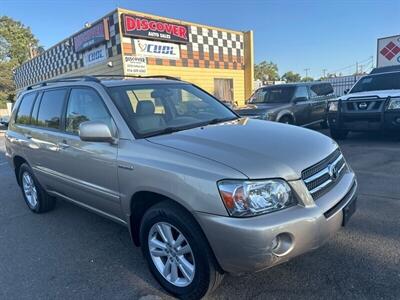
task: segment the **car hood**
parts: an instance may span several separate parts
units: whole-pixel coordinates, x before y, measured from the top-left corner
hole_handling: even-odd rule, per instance
[[[242,118],[237,120],[178,132],[171,134],[148,138],[149,141],[155,143],[190,153],[221,163],[239,171],[251,179],[278,178],[283,178],[287,180],[295,180],[300,178],[303,170],[324,159],[337,148],[337,144],[331,139],[317,132],[299,127],[272,122],[257,120],[252,120],[248,118]]]
[[[376,96],[380,98],[395,97],[400,97],[400,90],[396,90],[398,89],[394,90],[387,90],[371,91],[355,93],[353,93],[341,96],[340,99],[343,100],[348,100],[349,98],[353,98],[372,97],[376,97]]]
[[[265,103],[262,103],[258,104],[248,104],[245,106],[240,107],[235,109],[235,112],[239,114],[240,115],[255,115],[262,114],[269,110],[274,109],[283,105],[284,104],[278,103],[268,103],[270,104]]]

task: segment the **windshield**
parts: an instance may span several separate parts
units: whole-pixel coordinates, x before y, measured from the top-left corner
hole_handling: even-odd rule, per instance
[[[110,88],[110,94],[130,128],[140,137],[146,137],[173,132],[205,125],[236,119],[236,115],[221,103],[211,96],[192,85],[186,84],[148,84],[144,85],[118,86]]]
[[[269,88],[265,88],[261,89],[253,95],[252,99],[250,99],[249,103],[286,103],[290,102],[292,98],[294,93],[295,87],[271,87]]]
[[[400,71],[395,73],[385,73],[377,75],[363,77],[357,82],[351,90],[350,93],[354,93],[368,91],[388,90],[395,89],[400,89]]]

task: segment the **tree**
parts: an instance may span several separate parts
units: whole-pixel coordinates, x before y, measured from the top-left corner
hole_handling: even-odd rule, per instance
[[[304,77],[300,80],[304,82],[309,82],[314,81],[314,78],[313,78],[309,76],[308,77]]]
[[[6,102],[12,101],[15,95],[15,86],[13,80],[13,69],[21,65],[25,61],[30,58],[30,49],[38,47],[38,41],[31,32],[30,28],[25,26],[20,22],[16,21],[9,17],[5,16],[1,16],[0,19],[0,107],[4,107]]]
[[[262,81],[267,80],[275,81],[273,80],[279,80],[278,68],[277,65],[272,62],[262,61],[261,63],[257,64],[254,65],[254,78]]]
[[[298,82],[302,79],[301,78],[300,74],[292,72],[293,71],[289,71],[287,72],[283,75],[281,79],[287,82]]]

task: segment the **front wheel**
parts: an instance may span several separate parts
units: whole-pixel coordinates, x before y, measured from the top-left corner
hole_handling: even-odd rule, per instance
[[[178,298],[189,299],[200,299],[212,291],[218,286],[222,279],[222,275],[217,269],[216,263],[210,248],[199,226],[193,219],[191,215],[179,206],[169,202],[161,202],[148,210],[144,216],[141,224],[140,233],[142,250],[152,273],[161,285],[169,292]]]
[[[340,129],[330,128],[330,133],[331,137],[338,140],[342,140],[347,138],[349,131],[347,130]]]
[[[280,118],[279,121],[280,123],[289,124],[294,124],[294,123],[291,117],[287,116],[284,116]]]

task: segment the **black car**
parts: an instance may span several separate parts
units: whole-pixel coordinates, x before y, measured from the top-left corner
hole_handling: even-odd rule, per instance
[[[329,101],[335,99],[334,92],[331,83],[321,82],[310,82],[308,83],[296,83],[267,86],[257,89],[247,102],[246,106],[235,110],[239,115],[254,118],[303,126],[308,126],[314,124],[319,124],[323,127],[327,127],[327,110]]]
[[[346,95],[340,97],[329,104],[329,125],[331,132],[331,136],[336,139],[345,139],[350,131],[393,130],[400,131],[400,71],[391,71],[394,69],[382,68],[374,70],[371,74],[363,77],[356,83]]]

